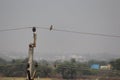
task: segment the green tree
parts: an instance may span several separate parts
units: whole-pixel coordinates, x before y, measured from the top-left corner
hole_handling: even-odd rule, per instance
[[[46,60],[43,60],[39,62],[39,66],[37,68],[37,72],[36,76],[43,77],[50,77],[52,73],[53,69],[52,68]]]
[[[112,61],[110,61],[110,63],[112,66],[114,70],[120,70],[120,58]]]
[[[77,74],[77,68],[76,61],[73,59],[70,60],[72,61],[65,61],[57,66],[56,71],[57,69],[57,72],[61,74],[64,79],[75,79]]]
[[[0,66],[2,64],[6,64],[7,62],[7,61],[1,58],[0,59]]]

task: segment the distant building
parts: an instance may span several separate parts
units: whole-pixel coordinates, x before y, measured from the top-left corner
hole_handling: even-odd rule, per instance
[[[100,66],[100,69],[103,70],[111,70],[111,65],[109,63],[108,65]]]
[[[91,67],[91,69],[100,69],[100,65],[98,64],[92,64]]]

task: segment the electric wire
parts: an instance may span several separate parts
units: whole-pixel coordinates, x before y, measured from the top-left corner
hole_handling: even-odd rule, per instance
[[[89,35],[95,36],[99,36],[103,37],[101,36],[106,37],[113,37],[120,38],[120,36],[118,35],[111,35],[99,33],[95,33],[85,32],[75,31],[71,30],[59,29],[53,28],[52,30],[54,31],[65,32],[78,34]],[[11,31],[20,30],[34,28],[32,27],[20,27],[22,28],[18,27],[20,28],[13,28],[9,29],[11,28],[7,29],[1,29],[0,32]],[[49,28],[45,27],[35,27],[39,29],[49,30]]]
[[[57,29],[53,29],[53,31],[55,31],[66,32],[71,33],[82,34],[87,35],[100,36],[109,37],[113,37],[120,38],[120,36],[118,35],[110,35],[98,33],[94,33],[84,32],[75,31],[69,30]],[[49,28],[40,27],[36,27],[36,28],[45,29],[49,30]]]
[[[22,27],[20,28],[13,28],[9,29],[11,28],[7,29],[1,29],[0,32],[10,31],[21,30],[30,28],[32,27]]]
[[[97,33],[93,33],[83,32],[73,31],[69,30],[65,30],[55,29],[55,31],[59,31],[72,33],[82,34],[87,35],[89,35],[99,36],[110,37],[119,37],[120,39],[120,36],[114,35],[110,35]]]

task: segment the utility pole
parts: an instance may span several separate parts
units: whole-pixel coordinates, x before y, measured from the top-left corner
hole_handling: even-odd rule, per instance
[[[29,54],[28,58],[27,69],[27,79],[25,80],[34,80],[35,74],[36,74],[36,70],[34,69],[38,66],[37,62],[36,64],[34,64],[33,59],[34,48],[36,47],[36,27],[34,27],[32,28],[33,34],[33,43],[30,43],[29,46],[29,53],[27,54]],[[51,30],[49,31],[53,30],[53,25],[51,25],[49,30]]]
[[[38,67],[37,66],[37,64],[34,66],[33,63],[34,65],[33,61],[33,57],[34,49],[36,46],[36,27],[34,27],[32,28],[33,34],[33,43],[30,43],[29,46],[29,53],[27,54],[29,54],[28,58],[27,69],[27,80],[34,80],[35,74],[36,74],[36,70],[34,70],[34,67]]]

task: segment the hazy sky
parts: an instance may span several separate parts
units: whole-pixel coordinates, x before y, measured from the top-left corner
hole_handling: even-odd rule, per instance
[[[55,26],[56,29],[71,30],[83,32],[98,33],[106,34],[111,35],[120,35],[120,0],[0,0],[0,30],[3,29],[22,27],[28,27],[37,26],[50,28],[49,27],[51,24]],[[48,55],[53,55],[51,54],[60,55],[75,54],[79,55],[88,54],[91,56],[95,57],[95,54],[115,55],[120,58],[120,38],[105,37],[99,36],[95,36],[79,34],[62,32],[52,31],[47,30],[37,29],[37,47],[35,50],[35,56]],[[28,44],[33,41],[32,40],[32,31],[29,29],[25,30],[14,31],[4,32],[0,32],[0,54],[9,54],[16,53],[16,56],[20,54],[28,55]]]

